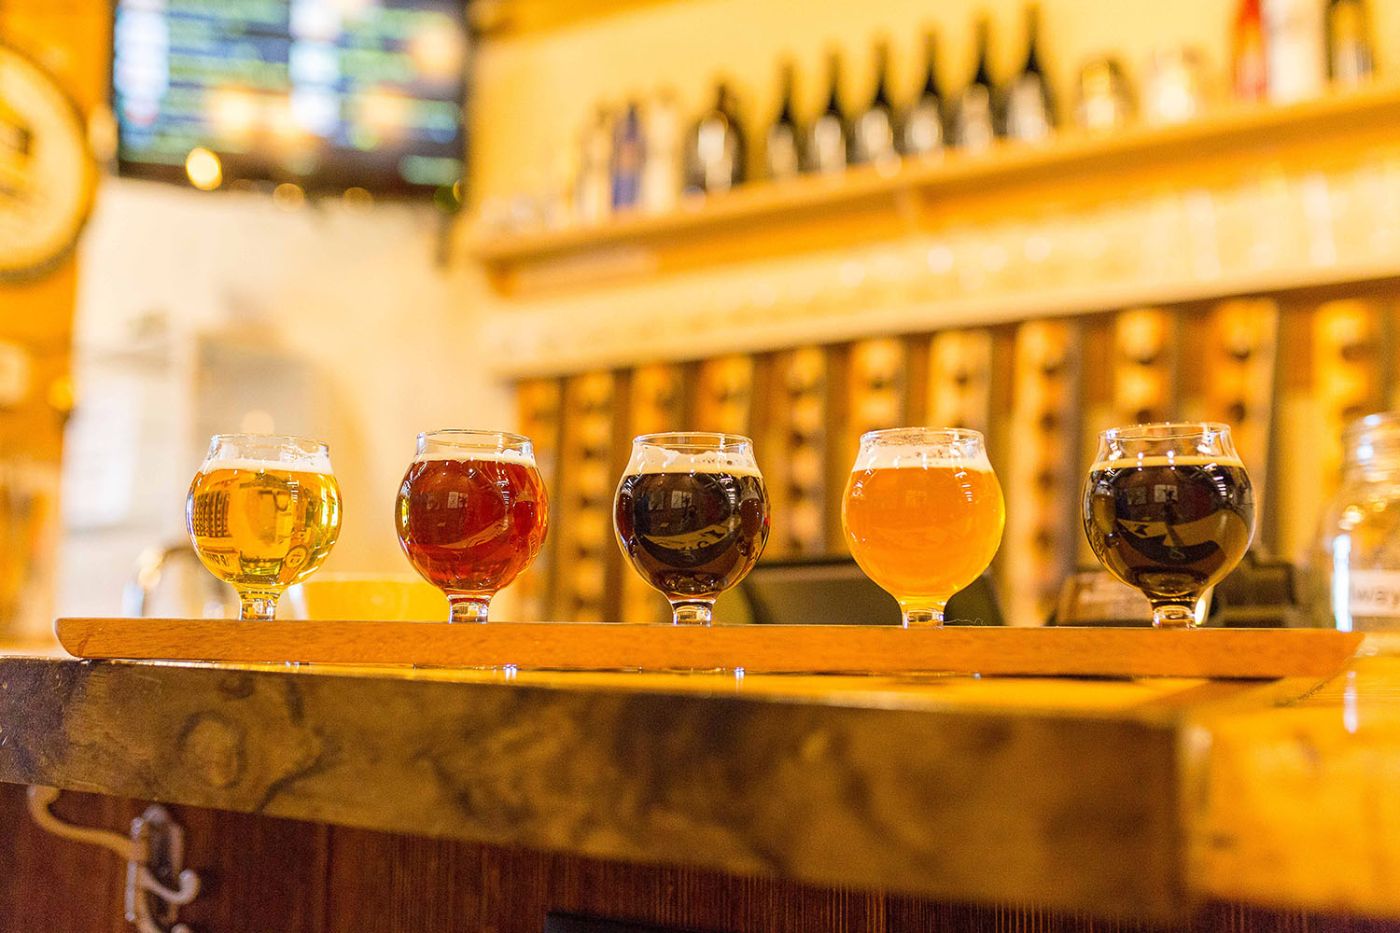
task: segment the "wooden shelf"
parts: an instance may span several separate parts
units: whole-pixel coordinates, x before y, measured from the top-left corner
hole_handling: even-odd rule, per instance
[[[980,156],[951,153],[935,160],[905,161],[892,170],[863,166],[836,177],[806,176],[786,182],[753,182],[723,196],[685,199],[679,209],[664,215],[628,214],[596,226],[507,234],[473,228],[468,237],[468,253],[486,266],[503,289],[510,291],[519,275],[561,264],[572,266],[610,254],[702,248],[717,238],[741,236],[750,255],[754,235],[809,244],[808,229],[837,215],[857,214],[864,230],[917,227],[920,204],[953,200],[997,201],[1012,190],[1024,197],[1056,198],[1067,188],[1109,195],[1128,177],[1161,183],[1195,180],[1256,169],[1265,158],[1306,165],[1325,150],[1346,154],[1356,143],[1382,141],[1400,118],[1400,84],[1390,83],[1286,106],[1234,105],[1190,123],[1167,126],[1139,126],[1106,136],[1067,131],[1045,146],[1005,143]],[[668,265],[663,255],[641,265],[652,271]]]

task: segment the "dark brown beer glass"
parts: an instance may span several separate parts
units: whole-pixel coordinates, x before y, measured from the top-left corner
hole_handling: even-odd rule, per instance
[[[396,502],[395,517],[400,543],[411,564],[427,581],[447,593],[451,622],[487,622],[489,602],[496,592],[514,580],[536,557],[544,542],[548,520],[547,494],[536,466],[531,441],[519,435],[474,430],[445,430],[418,435],[417,455],[405,474]]]
[[[748,437],[734,435],[699,433],[641,435],[634,440],[631,458],[616,493],[614,523],[620,548],[642,578],[671,602],[675,624],[710,624],[716,597],[742,580],[757,562],[769,534],[769,501]]]
[[[1098,450],[1083,493],[1083,522],[1089,542],[1100,562],[1118,579],[1141,590],[1153,606],[1153,624],[1159,628],[1195,626],[1198,603],[1203,593],[1234,569],[1250,545],[1254,529],[1254,498],[1251,482],[1233,446],[1228,426],[1219,423],[1159,423],[1109,429],[1100,435]]]

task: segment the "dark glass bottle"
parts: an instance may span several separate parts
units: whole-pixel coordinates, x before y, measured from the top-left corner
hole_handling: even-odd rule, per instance
[[[1009,138],[1027,142],[1039,142],[1049,137],[1055,124],[1053,96],[1041,65],[1039,49],[1039,9],[1031,5],[1027,10],[1027,34],[1028,48],[1026,61],[1020,72],[1007,88],[1005,106],[1005,135]]]
[[[832,173],[843,171],[847,167],[849,134],[839,101],[840,71],[839,56],[833,52],[829,60],[829,92],[826,107],[809,128],[804,153],[804,170],[809,172]]]
[[[1329,76],[1335,84],[1345,87],[1357,86],[1371,79],[1374,73],[1374,57],[1368,20],[1363,0],[1330,0],[1327,10],[1326,25]]]
[[[989,25],[984,16],[977,22],[977,67],[972,79],[959,96],[954,116],[953,135],[954,145],[967,152],[978,152],[988,148],[996,136],[996,123],[994,115],[994,89],[989,66]]]
[[[893,107],[889,95],[887,84],[887,76],[889,56],[887,42],[881,40],[876,47],[876,84],[870,104],[853,122],[852,129],[850,160],[854,164],[877,163],[889,163],[896,159]]]
[[[789,60],[782,67],[780,108],[766,135],[764,166],[768,178],[781,180],[795,177],[800,171],[800,130],[796,121],[794,103],[794,66]]]
[[[617,117],[613,129],[613,140],[610,172],[611,190],[611,205],[614,211],[630,210],[640,204],[642,176],[645,159],[645,144],[639,105],[633,99]]]
[[[937,77],[936,36],[930,31],[926,36],[925,67],[926,71],[923,86],[904,118],[900,134],[900,150],[904,155],[914,157],[929,155],[941,151],[945,145],[946,125],[946,105]]]
[[[688,139],[686,151],[686,188],[688,192],[715,193],[725,191],[743,182],[745,177],[746,151],[742,128],[737,115],[737,107],[732,93],[724,82],[719,82],[716,89],[715,103],[694,125]]]

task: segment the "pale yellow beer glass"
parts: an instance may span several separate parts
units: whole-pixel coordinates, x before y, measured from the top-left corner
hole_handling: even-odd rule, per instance
[[[947,599],[973,582],[986,570],[1000,545],[1005,517],[1002,490],[987,458],[982,434],[972,430],[916,427],[870,432],[864,435],[843,498],[842,519],[848,547],[862,571],[899,601],[904,626],[941,626]]]
[[[320,566],[337,540],[341,522],[341,498],[325,443],[284,435],[214,435],[207,456],[190,486],[186,508],[187,529],[200,560],[209,571],[235,588],[240,598],[242,620],[269,620],[274,618],[278,599],[287,586],[305,579]]]

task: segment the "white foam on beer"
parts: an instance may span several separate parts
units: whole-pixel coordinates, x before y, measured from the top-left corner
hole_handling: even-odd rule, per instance
[[[1091,468],[1091,472],[1111,470],[1174,466],[1217,466],[1244,469],[1244,465],[1238,457],[1194,454],[1176,455],[1145,455],[1104,460],[1095,462]]]
[[[517,465],[530,468],[536,464],[532,457],[519,451],[462,448],[449,450],[437,450],[417,455],[412,462],[421,463],[440,461],[451,462],[483,461]]]
[[[235,470],[253,472],[274,471],[288,473],[331,474],[332,470],[329,455],[325,453],[314,453],[302,456],[293,461],[286,461],[267,459],[245,458],[224,459],[207,461],[201,466],[201,472],[207,474],[217,470]]]
[[[657,474],[661,473],[678,474],[725,474],[761,478],[760,470],[748,452],[741,453],[719,450],[676,450],[658,446],[643,445],[634,448],[631,458],[626,469],[626,474]]]
[[[916,444],[904,445],[877,445],[863,449],[858,453],[852,472],[863,472],[876,469],[957,469],[969,472],[992,472],[992,467],[983,449],[971,456],[950,456],[946,444],[932,450]]]

